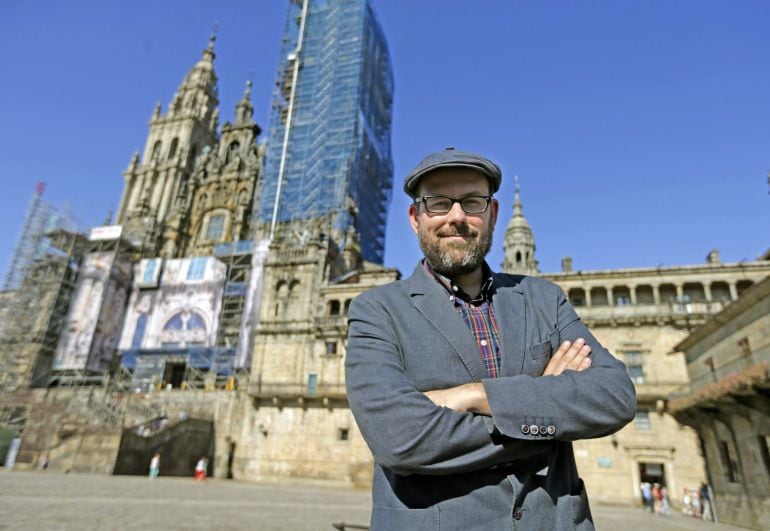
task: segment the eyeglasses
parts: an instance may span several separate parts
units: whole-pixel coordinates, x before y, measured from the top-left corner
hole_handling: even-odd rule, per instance
[[[444,214],[448,213],[452,208],[455,203],[459,203],[463,211],[468,214],[480,214],[486,211],[493,196],[468,196],[461,198],[453,198],[445,196],[436,195],[434,196],[425,196],[414,199],[415,204],[423,203],[429,213]]]

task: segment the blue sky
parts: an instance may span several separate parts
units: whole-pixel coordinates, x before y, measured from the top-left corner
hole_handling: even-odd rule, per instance
[[[725,261],[752,259],[770,247],[770,199],[766,175],[770,165],[770,1],[646,1],[374,0],[390,47],[396,82],[393,135],[395,186],[388,226],[385,263],[408,273],[421,255],[406,222],[407,199],[400,190],[402,177],[428,152],[448,146],[483,152],[502,165],[501,215],[490,262],[496,269],[502,261],[502,236],[512,209],[514,175],[520,175],[525,214],[534,230],[541,270],[558,271],[561,257],[572,256],[576,270],[699,263],[711,248],[719,248]],[[5,271],[36,181],[47,182],[46,200],[70,203],[85,227],[100,224],[120,199],[123,172],[134,151],[143,147],[153,106],[160,101],[166,107],[187,70],[197,61],[215,22],[219,26],[216,54],[222,122],[231,118],[247,78],[252,78],[256,120],[266,129],[286,2],[278,0],[160,1],[107,2],[92,0],[74,2],[5,0],[0,21],[0,71],[4,80],[0,101],[0,269]]]

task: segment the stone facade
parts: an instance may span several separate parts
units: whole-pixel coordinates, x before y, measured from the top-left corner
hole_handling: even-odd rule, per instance
[[[124,233],[141,251],[144,256],[172,258],[213,254],[214,245],[220,242],[231,242],[248,239],[252,232],[251,213],[262,165],[262,148],[255,143],[261,128],[252,120],[253,108],[250,99],[250,81],[241,101],[236,105],[235,120],[224,124],[218,134],[218,95],[217,78],[214,68],[214,41],[213,36],[201,59],[186,76],[173,98],[165,115],[158,104],[152,116],[143,156],[135,153],[124,175],[125,184],[116,221],[123,226]]]
[[[770,343],[770,279],[766,279],[745,291],[737,300],[696,329],[675,347],[686,359],[690,382],[688,389],[675,395],[669,403],[669,408],[677,420],[696,429],[702,440],[709,481],[714,492],[716,511],[720,521],[757,529],[765,528],[770,520],[770,450]]]

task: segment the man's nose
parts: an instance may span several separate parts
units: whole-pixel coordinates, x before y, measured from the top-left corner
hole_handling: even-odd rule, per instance
[[[449,212],[446,214],[448,221],[455,223],[465,221],[466,217],[466,214],[462,208],[460,202],[454,202],[451,207]]]

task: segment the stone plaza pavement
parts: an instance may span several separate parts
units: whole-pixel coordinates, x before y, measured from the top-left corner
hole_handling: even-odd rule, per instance
[[[368,524],[370,505],[369,492],[361,490],[323,487],[306,483],[252,483],[210,479],[206,484],[196,483],[190,478],[159,478],[155,480],[136,476],[107,476],[8,471],[0,469],[0,529],[48,530],[53,529],[89,530],[96,529],[190,530],[194,529],[309,530],[335,530],[331,523]],[[611,530],[724,530],[741,528],[704,522],[678,515],[667,518],[654,517],[638,508],[592,507],[597,528]]]

